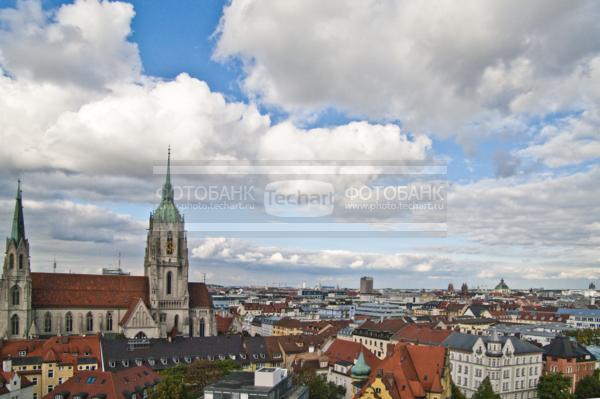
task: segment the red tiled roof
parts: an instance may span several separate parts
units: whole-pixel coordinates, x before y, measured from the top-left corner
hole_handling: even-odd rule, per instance
[[[380,361],[375,355],[358,342],[339,339],[335,339],[331,344],[325,353],[329,360],[330,365],[339,361],[344,361],[352,363],[356,360],[361,352],[363,352],[366,363],[373,369]]]
[[[188,284],[189,302],[190,308],[199,307],[212,308],[213,304],[212,299],[208,291],[206,284],[197,282],[189,282]]]
[[[133,299],[142,298],[149,306],[149,287],[148,278],[143,276],[121,276],[50,273],[31,273],[32,283],[32,308],[58,308],[73,307],[96,308],[127,308]]]
[[[441,379],[444,373],[445,355],[445,348],[441,347],[413,345],[402,343],[395,346],[392,355],[382,360],[378,367],[372,370],[368,381],[363,390],[371,385],[378,375],[382,376],[383,381],[391,392],[392,397],[406,399],[413,399],[425,397],[428,392],[437,393],[441,392]]]
[[[229,332],[235,318],[231,317],[223,317],[219,315],[216,315],[217,332],[223,334]]]
[[[52,337],[45,340],[18,340],[4,341],[0,351],[0,359],[15,358],[21,358],[18,352],[26,351],[26,357],[40,357],[45,361],[58,362],[64,364],[77,365],[78,359],[87,358],[95,358],[100,364],[100,340],[98,336],[94,335],[88,336],[72,336]]]
[[[155,385],[160,379],[159,375],[146,366],[141,366],[124,369],[116,372],[90,371],[80,371],[75,375],[64,383],[54,388],[54,390],[43,397],[45,399],[53,399],[55,395],[61,392],[69,392],[73,394],[86,393],[88,397],[104,394],[106,399],[121,399],[125,397],[130,397],[132,393],[138,392],[139,394],[143,390]]]
[[[428,326],[413,324],[409,324],[398,331],[391,339],[401,342],[421,343],[427,345],[440,345],[454,331],[450,330],[435,329]]]

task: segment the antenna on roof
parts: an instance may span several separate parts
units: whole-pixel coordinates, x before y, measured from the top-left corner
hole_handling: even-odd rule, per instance
[[[53,264],[53,272],[56,273],[57,265],[56,261],[56,257],[54,255]]]
[[[121,253],[119,250],[118,255],[118,267],[120,270],[121,266]]]
[[[205,285],[206,283],[206,273],[203,273],[203,281]]]

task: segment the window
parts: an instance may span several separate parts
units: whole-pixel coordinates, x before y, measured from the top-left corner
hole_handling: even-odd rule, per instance
[[[46,312],[45,316],[44,317],[44,332],[49,333],[51,332],[52,328],[52,320],[50,312]]]
[[[86,331],[89,331],[87,332],[93,331],[93,316],[91,312],[88,312],[86,316]]]
[[[52,391],[54,388],[54,386],[52,385],[48,385],[47,387],[47,391],[48,393]]]
[[[106,330],[108,331],[112,331],[113,329],[113,321],[112,312],[107,312],[106,319]]]
[[[18,286],[19,285],[14,285],[11,291],[12,305],[19,305],[20,301],[20,290]]]
[[[201,318],[200,321],[200,328],[199,335],[202,337],[206,336],[205,335],[205,322],[204,318]]]
[[[19,257],[18,265],[19,269],[23,269],[24,262],[24,258],[23,254],[20,254]]]
[[[54,374],[52,369],[48,369],[48,374],[47,372],[48,378],[53,378]]]
[[[87,378],[86,383],[87,384],[92,384],[96,381],[96,377],[92,376],[91,376]]]
[[[12,269],[14,268],[14,254],[11,253],[9,256],[9,268]]]
[[[66,316],[65,317],[65,326],[66,332],[72,332],[73,330],[73,318],[71,312],[67,312]]]
[[[169,271],[166,276],[166,294],[168,295],[172,294],[172,272]]]
[[[18,335],[19,333],[19,319],[18,315],[14,314],[11,318],[11,331],[12,335]]]

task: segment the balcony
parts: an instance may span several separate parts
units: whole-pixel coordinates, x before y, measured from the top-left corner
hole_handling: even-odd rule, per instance
[[[159,309],[179,309],[183,308],[187,306],[187,300],[185,299],[169,299],[165,300],[160,300],[158,301],[158,305]]]

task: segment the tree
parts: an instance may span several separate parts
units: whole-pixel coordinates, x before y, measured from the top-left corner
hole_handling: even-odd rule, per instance
[[[160,382],[154,387],[150,393],[149,398],[152,399],[187,399],[182,381],[173,376],[168,376],[166,377],[162,377]]]
[[[538,392],[538,399],[573,399],[574,397],[569,391],[572,381],[570,378],[559,373],[550,373],[542,376],[539,381],[537,386]]]
[[[193,397],[197,397],[202,394],[205,387],[217,381],[226,375],[240,368],[240,366],[232,360],[229,359],[225,360],[214,361],[202,360],[198,360],[194,362],[186,368],[182,379],[185,384],[189,395]]]
[[[580,380],[576,386],[575,395],[576,399],[584,399],[591,398],[600,397],[600,380],[599,380],[593,376],[587,376]]]
[[[500,395],[496,394],[493,390],[489,377],[486,377],[480,385],[478,389],[475,393],[470,399],[501,399]]]
[[[454,383],[452,383],[451,388],[451,395],[452,399],[466,399],[466,397]]]
[[[309,399],[340,399],[344,397],[345,393],[345,388],[326,381],[325,377],[321,375],[317,375],[314,370],[306,369],[294,376],[296,383],[308,386],[310,393]]]

